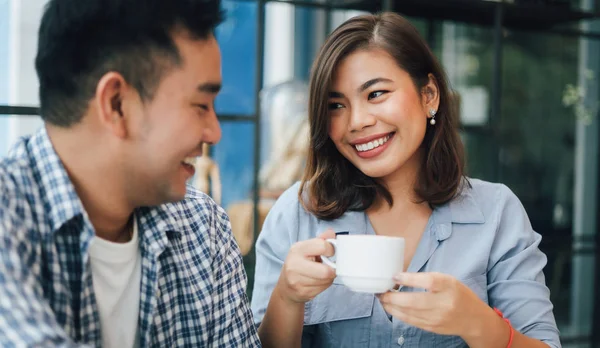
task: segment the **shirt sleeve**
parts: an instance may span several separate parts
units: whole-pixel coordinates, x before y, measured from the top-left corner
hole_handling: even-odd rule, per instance
[[[256,262],[254,287],[251,305],[255,321],[258,325],[263,320],[271,295],[278,280],[284,263],[292,243],[293,236],[297,237],[299,219],[298,214],[297,187],[296,185],[284,192],[271,209],[266,217],[256,244]]]
[[[553,306],[550,300],[550,292],[545,283],[543,269],[547,262],[546,256],[538,247],[542,237],[533,230],[527,215],[521,203],[514,193],[504,185],[498,193],[499,206],[496,225],[498,229],[491,251],[488,269],[488,292],[490,305],[499,309],[508,318],[515,329],[525,335],[539,340],[553,347],[560,347],[559,333],[553,313]]]
[[[35,236],[23,226],[22,219],[17,215],[17,211],[24,211],[22,205],[27,201],[15,197],[14,190],[10,190],[7,184],[0,179],[0,346],[5,347],[17,346],[38,347],[74,347],[78,346],[73,342],[59,325],[51,308],[43,296],[43,289],[35,270],[39,268],[40,263],[39,256],[40,252],[31,241],[40,238]]]
[[[256,328],[253,322],[246,291],[247,285],[247,278],[240,250],[233,236],[229,219],[226,213],[221,207],[217,207],[215,221],[217,254],[213,261],[214,282],[213,297],[213,310],[212,314],[214,325],[210,346],[226,348],[233,347],[261,347]]]

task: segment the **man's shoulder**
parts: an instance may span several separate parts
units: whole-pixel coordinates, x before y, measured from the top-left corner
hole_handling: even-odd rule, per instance
[[[225,224],[229,223],[228,217],[224,209],[220,206],[208,195],[190,186],[189,185],[184,199],[177,202],[163,204],[162,208],[167,214],[169,219],[176,225],[175,227],[182,232],[202,233],[208,230],[213,230],[215,226],[219,229]]]
[[[38,186],[33,169],[27,156],[11,154],[0,160],[0,230],[13,231],[31,227],[24,224],[31,224],[31,216],[34,215],[32,200],[37,196],[35,192]]]
[[[20,184],[24,184],[24,181],[28,181],[32,179],[34,170],[28,149],[28,144],[30,140],[30,137],[22,137],[18,142],[13,145],[6,156],[0,158],[0,185],[9,185],[9,183]]]
[[[10,203],[14,203],[20,200],[26,199],[28,193],[33,191],[37,186],[37,181],[35,177],[34,172],[29,160],[26,156],[18,156],[10,155],[0,160],[0,205],[3,209],[7,208]]]
[[[226,253],[234,238],[232,232],[228,216],[224,209],[220,206],[209,196],[193,188],[189,187],[187,193],[184,199],[180,201],[171,203],[167,203],[160,206],[158,212],[163,220],[161,224],[166,223],[165,228],[176,231],[179,236],[178,241],[180,247],[177,250],[188,256],[200,254],[214,258],[222,257],[221,253]]]
[[[193,213],[215,215],[221,208],[211,197],[189,185],[186,194],[183,200],[176,202],[167,204],[171,209],[180,213]]]

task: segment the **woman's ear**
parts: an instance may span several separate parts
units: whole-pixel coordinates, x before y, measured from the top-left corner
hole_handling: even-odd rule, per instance
[[[439,87],[436,79],[434,75],[430,73],[428,76],[428,80],[427,84],[423,87],[422,92],[422,97],[423,105],[422,105],[426,115],[429,115],[430,110],[434,110],[437,112],[439,108],[440,98],[439,91]]]

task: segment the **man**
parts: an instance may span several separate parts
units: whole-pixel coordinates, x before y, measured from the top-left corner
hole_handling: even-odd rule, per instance
[[[19,142],[0,164],[0,347],[13,346],[192,347],[260,347],[245,295],[247,281],[238,247],[233,238],[226,213],[208,197],[185,186],[194,173],[193,159],[201,155],[202,143],[215,144],[222,134],[214,111],[214,100],[221,84],[220,52],[212,31],[223,20],[219,0],[49,0],[41,22],[36,67],[40,82],[41,114],[46,126],[34,135]]]

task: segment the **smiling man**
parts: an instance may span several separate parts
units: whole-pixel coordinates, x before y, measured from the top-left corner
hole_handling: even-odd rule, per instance
[[[41,114],[46,126],[29,138],[22,139],[0,164],[0,346],[64,346],[129,347],[168,346],[253,347],[260,346],[246,298],[246,276],[238,247],[233,238],[226,213],[207,196],[187,187],[186,182],[194,175],[193,159],[201,154],[203,143],[214,144],[222,137],[213,102],[221,86],[221,57],[213,32],[222,19],[220,1],[196,0],[49,0],[40,25],[36,67],[40,82]]]

